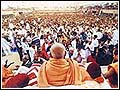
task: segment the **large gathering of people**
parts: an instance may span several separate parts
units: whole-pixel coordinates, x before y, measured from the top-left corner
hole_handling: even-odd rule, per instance
[[[23,63],[17,67],[15,73],[13,73],[9,66],[14,63],[13,61],[10,65],[2,64],[2,88],[11,88],[40,87],[38,88],[45,87],[56,86],[75,85],[79,86],[85,85],[86,80],[90,83],[94,83],[95,85],[99,85],[107,79],[109,80],[110,86],[112,88],[117,88],[118,86],[118,35],[119,31],[118,30],[118,20],[111,15],[107,15],[103,16],[92,13],[85,13],[85,14],[77,12],[75,13],[62,13],[58,12],[58,13],[47,14],[43,15],[39,15],[39,18],[37,17],[26,15],[26,17],[22,16],[11,18],[2,18],[2,35],[1,39],[2,47],[2,57],[12,54],[12,52],[17,52],[19,55],[20,61]],[[101,66],[108,66],[108,72],[102,75]],[[86,67],[86,63],[90,64]],[[84,86],[82,87],[88,87]]]

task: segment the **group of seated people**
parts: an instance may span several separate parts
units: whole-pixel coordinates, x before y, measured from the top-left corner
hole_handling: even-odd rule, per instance
[[[52,45],[50,49],[50,57],[48,61],[44,60],[37,61],[33,61],[29,68],[23,65],[24,66],[20,66],[16,72],[17,73],[13,73],[10,68],[11,62],[8,66],[7,64],[7,60],[5,65],[2,65],[2,87],[5,88],[25,88],[29,87],[36,88],[34,87],[41,88],[55,86],[63,86],[72,85],[76,86],[80,88],[105,88],[118,87],[118,52],[116,48],[113,52],[114,54],[114,59],[112,64],[108,65],[108,71],[104,74],[103,74],[99,64],[96,63],[91,61],[86,64],[88,65],[84,65],[80,63],[79,63],[75,60],[73,60],[69,58],[65,58],[66,52],[65,46],[63,44],[59,43],[56,43]],[[103,83],[107,80],[106,79],[110,80],[107,82],[110,83],[110,87],[101,84]],[[23,60],[26,60],[30,57],[26,54],[23,58]],[[105,87],[102,87],[103,86]]]

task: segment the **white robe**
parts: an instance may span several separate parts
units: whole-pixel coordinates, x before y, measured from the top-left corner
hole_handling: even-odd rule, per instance
[[[2,41],[1,45],[2,43],[2,48],[5,54],[7,55],[11,53],[10,43],[9,42],[8,43],[6,39],[2,38],[1,41]]]

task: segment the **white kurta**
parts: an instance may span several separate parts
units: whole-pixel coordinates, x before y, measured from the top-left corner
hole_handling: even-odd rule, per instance
[[[114,30],[113,33],[112,43],[115,45],[118,43],[119,34],[118,30]]]
[[[7,40],[3,38],[0,40],[2,41],[1,45],[2,43],[2,48],[5,54],[7,55],[11,53],[10,45],[9,41],[8,43]]]
[[[73,48],[76,49],[76,40],[73,40],[71,43]]]

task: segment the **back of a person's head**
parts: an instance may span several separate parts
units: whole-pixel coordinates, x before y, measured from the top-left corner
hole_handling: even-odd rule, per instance
[[[101,31],[99,27],[98,31],[100,32]]]
[[[116,49],[112,52],[114,52],[114,55],[118,55],[118,49]]]
[[[97,37],[97,35],[94,35],[95,40]]]
[[[26,40],[25,36],[23,39],[23,42],[27,41]]]
[[[56,43],[52,45],[50,49],[51,54],[53,58],[58,59],[64,58],[65,52],[65,48],[63,44],[59,43]]]
[[[35,36],[35,33],[32,33],[33,36]]]
[[[88,65],[87,70],[87,71],[93,79],[97,78],[97,77],[101,76],[101,70],[100,66],[96,63],[92,63]]]
[[[93,52],[91,52],[91,56],[94,57],[95,57],[96,54]]]

